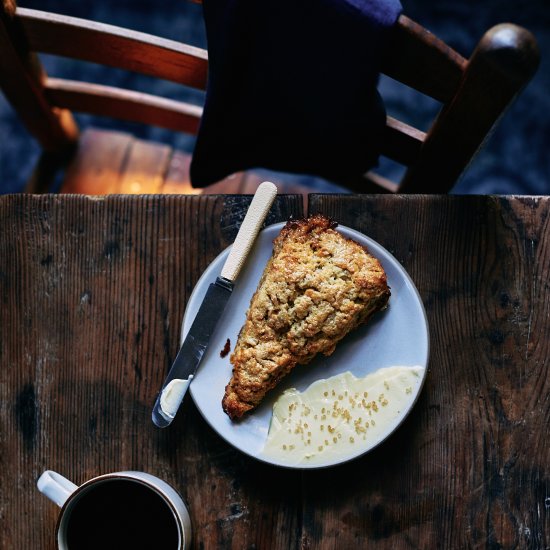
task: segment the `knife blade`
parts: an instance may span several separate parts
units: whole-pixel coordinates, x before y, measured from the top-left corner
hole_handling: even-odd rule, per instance
[[[272,182],[263,182],[258,188],[255,194],[220,274],[209,286],[193,322],[179,350],[154,404],[151,421],[158,427],[163,428],[169,426],[175,417],[192,380],[196,374],[218,322],[230,298],[236,280],[277,193],[277,187]]]

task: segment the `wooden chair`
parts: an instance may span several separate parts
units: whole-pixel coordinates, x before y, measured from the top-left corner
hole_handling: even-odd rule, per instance
[[[98,84],[71,81],[47,76],[39,63],[36,52],[69,57],[138,72],[204,90],[207,78],[207,52],[199,48],[109,25],[28,9],[16,8],[14,0],[3,0],[0,22],[0,86],[27,129],[39,142],[44,150],[27,188],[31,193],[48,190],[60,165],[66,170],[60,192],[94,194],[125,193],[196,193],[189,181],[190,155],[157,143],[149,143],[120,132],[86,129],[81,136],[70,111],[85,112],[159,126],[180,132],[196,133],[202,111],[200,107],[164,98]],[[353,192],[445,193],[450,190],[481,146],[494,124],[536,71],[539,59],[538,47],[531,32],[512,24],[497,25],[484,35],[469,59],[464,58],[422,27],[405,16],[401,16],[395,29],[392,47],[383,63],[383,73],[441,102],[443,106],[427,134],[388,116],[382,154],[408,167],[400,184],[371,173],[343,183]],[[260,178],[249,173],[233,175],[203,192],[253,192]],[[289,184],[281,192],[311,192]]]

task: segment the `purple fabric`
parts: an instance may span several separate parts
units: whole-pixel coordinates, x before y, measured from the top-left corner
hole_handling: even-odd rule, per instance
[[[205,105],[191,165],[191,179],[194,186],[203,187],[237,171],[258,167],[287,172],[305,173],[336,181],[359,175],[377,164],[379,138],[386,122],[384,105],[376,90],[380,64],[389,31],[402,11],[399,0],[203,0],[209,56],[209,73]]]

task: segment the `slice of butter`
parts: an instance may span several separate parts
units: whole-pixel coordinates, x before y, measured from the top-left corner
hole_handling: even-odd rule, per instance
[[[173,419],[177,412],[189,384],[189,380],[174,379],[166,386],[162,392],[160,402],[160,407],[162,411],[168,418]]]
[[[314,382],[303,392],[293,389],[286,390],[275,402],[268,436],[262,454],[284,464],[293,465],[328,464],[361,454],[381,441],[395,428],[414,402],[423,378],[424,368],[419,366],[394,366],[381,369],[362,378],[357,378],[350,372]]]

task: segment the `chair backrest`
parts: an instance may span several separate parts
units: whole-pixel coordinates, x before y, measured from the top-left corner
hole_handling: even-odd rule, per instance
[[[201,107],[152,95],[108,86],[48,77],[42,68],[35,53],[45,53],[79,59],[145,74],[203,90],[207,80],[208,56],[205,50],[147,34],[76,18],[16,7],[14,0],[3,0],[0,18],[0,86],[27,128],[47,152],[71,151],[79,134],[71,110],[107,116],[193,133],[197,131],[202,111]],[[427,133],[388,116],[381,154],[408,167],[401,183],[391,182],[373,173],[358,176],[354,181],[341,182],[356,192],[411,192],[444,193],[450,190],[481,146],[495,123],[537,70],[539,59],[538,47],[531,32],[512,24],[497,25],[484,35],[469,59],[464,58],[422,27],[405,16],[401,16],[395,28],[392,43],[383,62],[382,73],[441,102],[443,106]]]
[[[388,117],[383,153],[409,167],[399,186],[390,186],[390,191],[440,193],[449,191],[480,148],[495,124],[513,100],[534,75],[539,65],[539,51],[535,38],[529,31],[514,24],[500,24],[488,30],[481,39],[469,59],[464,58],[427,30],[405,16],[401,16],[395,29],[392,46],[384,63],[383,73],[441,102],[443,106],[426,134]]]

